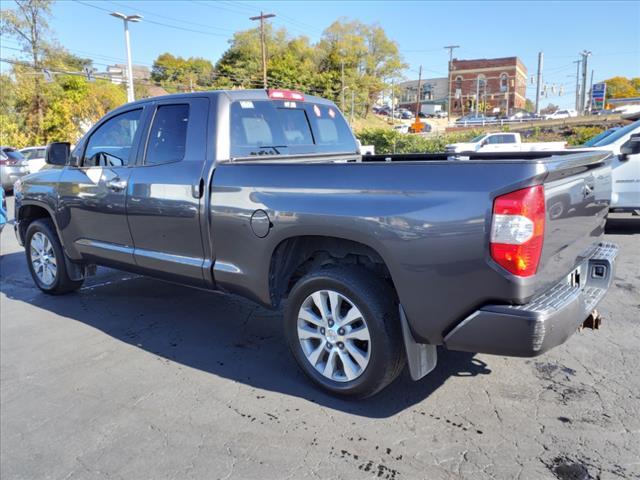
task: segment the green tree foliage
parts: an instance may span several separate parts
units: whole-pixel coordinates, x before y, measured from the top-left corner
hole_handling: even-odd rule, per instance
[[[161,84],[163,88],[171,92],[184,91],[193,91],[210,89],[213,85],[214,75],[213,76],[214,69],[213,64],[208,60],[197,57],[191,57],[186,59],[182,57],[177,57],[169,53],[163,53],[155,61],[152,68],[151,76],[152,80]]]
[[[525,105],[524,110],[528,112],[534,112],[535,110],[535,105],[533,101],[527,98],[525,102]]]
[[[347,100],[342,108],[347,111],[352,102],[363,107],[365,114],[391,80],[399,77],[404,66],[396,43],[387,38],[382,28],[377,25],[366,25],[357,21],[335,21],[325,30],[320,41],[314,45],[304,36],[290,38],[285,29],[275,29],[267,24],[265,28],[265,41],[267,53],[268,86],[279,88],[292,88],[319,95],[341,103],[343,90],[342,82],[344,70],[344,93]],[[230,46],[217,63],[215,86],[219,88],[261,88],[262,82],[261,48],[259,29],[256,28],[236,33],[230,42]]]

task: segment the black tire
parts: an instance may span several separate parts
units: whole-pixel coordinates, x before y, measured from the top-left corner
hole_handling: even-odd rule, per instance
[[[300,367],[313,382],[325,390],[335,395],[360,399],[372,396],[387,386],[398,376],[405,364],[406,359],[403,345],[398,308],[393,290],[381,279],[365,269],[357,266],[338,266],[321,269],[310,273],[301,278],[292,289],[285,309],[284,322],[285,334],[294,357]],[[371,348],[369,362],[358,377],[350,381],[337,381],[326,377],[316,369],[306,357],[298,337],[298,313],[303,303],[308,296],[320,290],[331,290],[346,296],[362,313],[369,331]]]
[[[83,285],[83,280],[72,280],[69,276],[66,268],[64,252],[51,219],[40,219],[31,222],[27,228],[25,239],[25,250],[28,267],[35,284],[39,289],[48,294],[59,295],[69,293],[77,290]],[[56,266],[56,273],[53,282],[49,284],[45,284],[38,276],[34,270],[31,255],[31,241],[34,235],[38,232],[46,236],[52,247],[55,258]]]

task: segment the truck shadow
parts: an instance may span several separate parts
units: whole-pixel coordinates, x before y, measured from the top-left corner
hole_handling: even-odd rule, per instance
[[[97,276],[90,278],[79,293],[56,297],[43,294],[34,287],[26,267],[23,253],[11,253],[2,257],[1,290],[7,297],[85,324],[156,356],[254,387],[258,395],[263,390],[300,397],[323,406],[365,417],[384,419],[425,400],[451,377],[473,376],[492,373],[487,365],[470,353],[439,350],[439,364],[433,372],[419,382],[412,382],[406,369],[397,380],[379,395],[363,401],[347,401],[325,394],[313,386],[295,364],[282,333],[280,314],[263,308],[239,297],[201,291],[131,274],[100,268]]]

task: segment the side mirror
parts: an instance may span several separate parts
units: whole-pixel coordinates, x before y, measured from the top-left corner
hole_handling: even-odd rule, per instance
[[[633,134],[627,142],[621,146],[620,153],[621,160],[627,160],[629,155],[640,154],[640,134]]]
[[[68,163],[70,155],[70,143],[66,142],[55,142],[48,145],[46,151],[46,163],[52,165],[64,166]]]

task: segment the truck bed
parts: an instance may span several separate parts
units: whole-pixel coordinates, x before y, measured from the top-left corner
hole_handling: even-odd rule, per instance
[[[517,154],[472,154],[470,160],[453,161],[445,154],[381,155],[364,156],[361,162],[331,162],[328,158],[294,161],[261,159],[218,164],[213,179],[210,209],[216,255],[214,275],[219,286],[251,297],[267,305],[271,302],[270,269],[272,254],[283,241],[295,236],[323,236],[344,239],[369,247],[381,256],[389,271],[416,338],[427,343],[441,343],[444,335],[469,314],[486,303],[523,304],[540,292],[556,284],[592,253],[603,233],[610,192],[610,169],[606,154],[596,153],[525,152]],[[547,212],[544,246],[538,273],[531,278],[519,278],[508,275],[489,258],[489,236],[493,199],[498,195],[535,184],[544,184]],[[265,212],[273,226],[267,238],[257,238],[245,222],[258,210]]]

